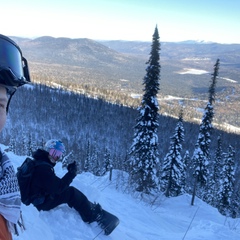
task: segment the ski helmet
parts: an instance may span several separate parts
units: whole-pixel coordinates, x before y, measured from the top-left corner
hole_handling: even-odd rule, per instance
[[[6,88],[7,92],[10,97],[9,98],[7,109],[8,110],[9,103],[11,98],[15,92],[17,88],[27,83],[31,82],[29,72],[28,65],[27,61],[22,55],[21,49],[19,47],[14,41],[9,38],[5,36],[0,34],[0,85]]]
[[[55,161],[58,161],[62,156],[64,152],[65,154],[65,147],[63,143],[62,142],[62,141],[55,139],[50,139],[52,140],[48,140],[45,145],[44,149],[48,152],[51,158]]]

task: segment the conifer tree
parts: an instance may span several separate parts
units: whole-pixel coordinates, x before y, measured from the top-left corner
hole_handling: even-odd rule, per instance
[[[183,180],[185,177],[185,168],[182,157],[181,158],[182,142],[184,141],[184,137],[183,118],[182,119],[183,114],[182,110],[181,110],[175,131],[174,135],[171,137],[171,141],[169,151],[164,159],[161,180],[161,190],[165,192],[166,197],[173,196],[177,196],[184,192]]]
[[[104,156],[103,167],[102,171],[102,175],[106,174],[112,167],[112,162],[110,152],[108,148],[106,148],[105,151]]]
[[[101,176],[101,170],[100,163],[98,159],[96,159],[95,166],[93,168],[93,174],[97,176]]]
[[[26,143],[26,155],[31,156],[32,156],[33,150],[34,152],[33,145],[32,135],[29,133],[28,137],[28,141]]]
[[[235,174],[235,164],[234,160],[235,152],[234,148],[230,145],[228,151],[229,152],[225,154],[224,158],[224,162],[221,174],[221,180],[220,189],[218,194],[219,198],[218,209],[220,213],[226,216],[231,216],[234,208],[235,206],[236,205],[232,204],[232,199],[234,190]]]
[[[33,152],[37,150],[38,147],[37,146],[36,141],[32,139],[31,150],[31,156]]]
[[[209,176],[207,182],[206,192],[204,197],[204,201],[213,206],[216,207],[217,201],[216,203],[218,188],[219,188],[220,174],[222,166],[222,144],[220,136],[219,135],[217,143],[217,147],[211,168]]]
[[[43,149],[45,145],[46,142],[42,137],[41,142],[39,147]]]
[[[158,189],[157,172],[156,167],[158,163],[159,159],[158,146],[158,139],[157,130],[159,125],[158,121],[159,117],[159,107],[157,99],[157,94],[159,90],[160,70],[160,53],[159,55],[160,47],[159,36],[157,26],[156,27],[153,36],[151,49],[149,61],[147,63],[146,74],[143,80],[144,92],[140,107],[138,108],[139,112],[139,115],[135,129],[134,137],[130,152],[130,164],[131,168],[130,173],[130,181],[134,189],[147,194],[154,190]]]
[[[86,158],[84,162],[84,171],[86,172],[90,172],[90,142],[88,139],[87,146],[87,154]]]
[[[16,153],[16,148],[15,144],[16,144],[15,140],[16,139],[11,136],[10,139],[9,147],[9,151],[13,151],[11,152]]]
[[[239,186],[237,190],[236,182],[235,180],[234,186],[234,190],[233,194],[231,198],[231,206],[230,213],[232,218],[236,218],[238,217],[239,219],[240,207],[240,197]],[[236,176],[236,171],[235,174]]]
[[[190,154],[188,150],[187,149],[183,158],[183,166],[186,168],[184,169],[185,175],[184,174],[183,178],[182,182],[185,190],[185,192],[189,192],[190,184],[189,185],[191,178],[192,180],[192,176],[190,174],[190,163],[191,159]]]
[[[21,154],[24,155],[28,155],[29,151],[28,146],[28,142],[26,134],[26,132],[24,132],[22,138],[22,147]]]
[[[193,168],[193,175],[195,180],[194,183],[192,196],[192,200],[191,204],[193,205],[194,204],[194,200],[197,190],[197,186],[199,185],[202,187],[206,184],[207,180],[208,171],[209,155],[209,148],[211,140],[210,141],[212,127],[213,115],[214,117],[213,103],[215,99],[215,89],[217,80],[219,65],[219,59],[217,59],[216,63],[214,66],[214,72],[212,75],[211,82],[208,93],[209,93],[209,97],[207,105],[205,109],[201,124],[200,123],[200,128],[199,133],[192,160]]]
[[[215,154],[215,162],[213,170],[213,176],[214,182],[218,183],[217,182],[219,181],[222,165],[223,165],[222,160],[222,154],[223,156],[222,147],[222,141],[220,136],[218,136],[217,143],[217,148]]]
[[[217,144],[217,148],[215,154],[213,170],[213,179],[214,185],[213,192],[213,196],[211,205],[215,207],[216,207],[217,203],[216,200],[218,195],[217,191],[218,192],[220,186],[220,182],[221,170],[223,166],[222,158],[223,154],[222,147],[222,141],[220,136],[218,136]]]
[[[98,156],[99,158],[98,153],[96,146],[96,142],[93,146],[91,158],[91,162],[90,160],[89,166],[90,172],[93,172],[93,174],[96,174],[95,171],[97,172],[101,170],[99,169],[100,170],[95,170],[99,167]]]

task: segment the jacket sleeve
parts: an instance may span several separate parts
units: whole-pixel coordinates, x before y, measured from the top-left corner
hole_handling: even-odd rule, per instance
[[[41,165],[37,167],[34,174],[35,182],[41,190],[41,192],[43,192],[46,194],[59,194],[67,188],[70,184],[76,175],[74,173],[68,172],[61,178],[57,177],[54,172],[53,168],[47,165]]]

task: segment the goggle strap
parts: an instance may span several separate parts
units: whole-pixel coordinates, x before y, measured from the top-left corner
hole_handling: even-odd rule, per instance
[[[8,101],[6,109],[7,114],[8,112],[11,99],[15,92],[15,91],[11,93],[9,98]]]
[[[24,76],[27,82],[31,82],[30,77],[28,65],[28,62],[27,61],[23,56],[22,59],[24,63],[23,70]]]

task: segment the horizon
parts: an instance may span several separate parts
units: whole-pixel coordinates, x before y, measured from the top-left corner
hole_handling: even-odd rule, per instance
[[[3,2],[1,5],[2,12],[0,16],[1,28],[1,34],[9,36],[16,36],[30,38],[36,38],[36,36],[46,36],[74,38],[87,38],[97,40],[145,41],[150,42],[156,25],[157,25],[161,42],[178,42],[191,40],[196,41],[215,42],[229,44],[240,44],[240,32],[235,30],[238,29],[238,25],[240,2],[237,0],[226,1],[228,0],[216,1],[218,0],[196,2],[189,0],[172,0],[168,1],[158,0],[141,1],[133,0],[112,1],[106,0],[92,0],[91,2],[83,0],[79,0],[57,1],[37,0],[33,2],[29,0],[21,0],[23,1]],[[11,21],[5,22],[11,15]]]
[[[115,39],[95,39],[84,37],[75,38],[69,37],[60,37],[62,36],[56,37],[48,35],[37,36],[33,37],[21,36],[12,36],[8,35],[9,38],[19,38],[33,40],[44,37],[48,37],[56,39],[64,38],[73,40],[76,39],[90,39],[90,40],[102,42],[107,41],[113,41],[130,42],[141,42],[149,43],[153,42],[151,40],[147,41],[141,40],[133,40]],[[178,41],[159,41],[162,43],[187,43],[192,44],[190,43],[208,44],[223,44],[225,45],[240,44],[240,43],[224,43],[201,40],[187,39],[186,40]]]

